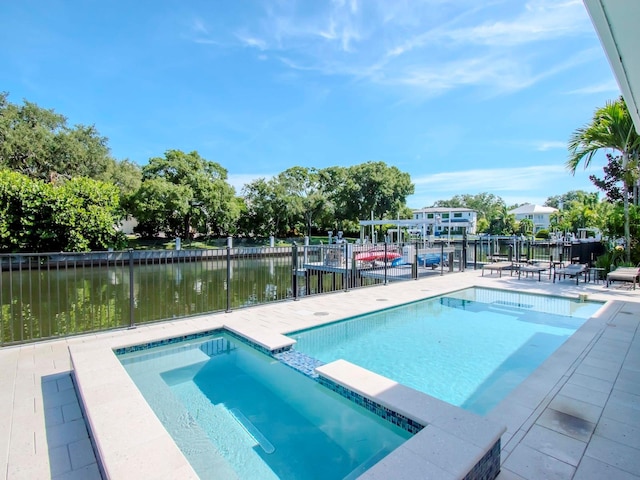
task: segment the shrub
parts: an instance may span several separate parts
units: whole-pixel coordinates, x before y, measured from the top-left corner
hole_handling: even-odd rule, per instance
[[[550,235],[548,230],[544,229],[542,229],[537,232],[536,231],[535,237],[539,239],[549,239]]]

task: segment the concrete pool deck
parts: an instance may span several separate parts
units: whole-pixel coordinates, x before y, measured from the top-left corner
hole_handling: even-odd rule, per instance
[[[226,325],[239,330],[280,334],[470,286],[485,286],[534,293],[557,294],[576,298],[585,293],[590,299],[612,301],[597,317],[590,320],[529,378],[486,417],[508,428],[502,439],[502,479],[575,478],[640,478],[640,302],[640,294],[623,284],[605,288],[603,284],[560,282],[492,275],[481,276],[481,270],[467,272],[319,296],[293,301],[139,327],[133,330],[121,330],[0,349],[0,409],[0,452],[7,467],[0,472],[0,479],[43,478],[68,479],[96,479],[100,476],[71,376],[70,346],[89,357],[106,345],[130,345]],[[170,460],[158,446],[150,443],[121,454],[122,470],[113,473],[115,478],[135,478],[135,467],[141,463],[153,465],[154,459]],[[110,410],[114,422],[121,422],[122,438],[135,437],[139,430],[125,402],[109,402],[136,393],[111,391],[107,380],[101,399],[107,409],[121,404],[122,411]],[[188,478],[193,474],[180,465],[173,471],[159,470],[154,478]],[[96,370],[96,381],[105,381],[105,371]],[[421,478],[408,469],[406,477]],[[120,438],[100,439],[117,444]]]

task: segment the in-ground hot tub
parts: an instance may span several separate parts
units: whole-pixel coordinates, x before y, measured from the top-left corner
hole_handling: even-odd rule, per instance
[[[217,332],[208,337],[151,348],[119,352],[119,359],[153,410],[201,478],[240,478],[244,479],[295,478],[304,479],[315,478],[330,479],[355,478],[409,438],[413,434],[389,422],[306,376],[228,334]]]

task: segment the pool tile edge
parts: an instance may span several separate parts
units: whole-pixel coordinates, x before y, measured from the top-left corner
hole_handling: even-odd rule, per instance
[[[320,377],[343,387],[365,397],[426,427],[392,453],[363,475],[361,478],[384,478],[384,471],[392,475],[395,462],[390,457],[408,455],[424,458],[430,464],[451,474],[453,478],[493,478],[498,474],[500,465],[500,438],[507,428],[423,393],[410,388],[344,360],[338,360],[317,368],[316,371]],[[455,457],[445,458],[439,453],[449,451]]]

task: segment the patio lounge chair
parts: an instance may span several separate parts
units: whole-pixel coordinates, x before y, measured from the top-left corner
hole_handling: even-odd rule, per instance
[[[484,270],[486,269],[493,273],[494,270],[498,270],[500,278],[503,270],[513,270],[514,267],[512,262],[503,261],[499,262],[491,263],[483,265],[482,270],[482,276],[484,276]]]
[[[554,270],[553,282],[555,283],[557,276],[558,279],[567,277],[576,279],[576,285],[578,285],[580,276],[584,276],[586,282],[587,265],[581,264],[571,264],[562,268],[558,268]]]
[[[606,287],[608,287],[610,282],[615,281],[619,281],[632,282],[634,291],[637,283],[640,283],[640,268],[636,267],[620,267],[615,270],[608,273],[606,279]]]
[[[541,281],[541,273],[549,268],[541,265],[534,265],[524,264],[517,267],[518,275],[518,279],[520,279],[523,272],[526,278],[530,272],[533,275],[538,274],[538,281]]]

